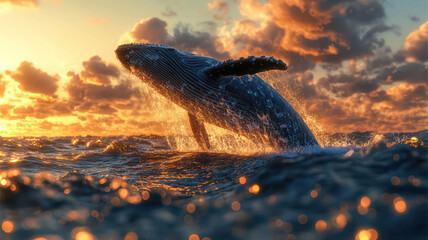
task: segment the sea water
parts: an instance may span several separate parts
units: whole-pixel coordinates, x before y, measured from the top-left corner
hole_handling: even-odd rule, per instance
[[[187,239],[191,240],[254,239],[366,239],[425,239],[428,235],[428,205],[427,201],[428,159],[426,146],[428,142],[428,131],[409,134],[385,134],[375,137],[369,133],[346,134],[347,143],[340,146],[313,147],[292,152],[238,154],[217,152],[183,151],[172,147],[170,139],[156,136],[125,136],[105,137],[83,136],[65,137],[38,137],[0,138],[0,218],[1,228],[0,239],[46,239],[50,240],[71,239],[85,240],[90,239]],[[332,135],[331,138],[344,138],[344,135]]]

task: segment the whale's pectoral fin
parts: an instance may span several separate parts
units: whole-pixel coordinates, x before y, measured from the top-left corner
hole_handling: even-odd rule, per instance
[[[210,145],[207,132],[205,128],[204,123],[199,120],[196,116],[190,113],[188,113],[190,123],[195,139],[197,142],[200,148],[201,148],[205,151],[209,149],[210,147]]]
[[[287,70],[287,65],[281,60],[270,57],[268,58],[263,56],[259,57],[250,56],[246,58],[241,58],[237,60],[229,60],[225,61],[213,66],[204,69],[204,73],[211,78],[215,78],[227,76],[235,76],[252,75],[261,72],[272,70]]]

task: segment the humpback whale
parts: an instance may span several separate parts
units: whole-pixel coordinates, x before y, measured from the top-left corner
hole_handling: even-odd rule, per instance
[[[250,57],[233,60],[222,61],[212,58],[186,52],[167,46],[152,44],[125,44],[117,47],[115,54],[124,67],[162,95],[187,111],[190,123],[195,139],[200,147],[205,150],[210,148],[209,138],[204,123],[212,124],[227,129],[251,139],[271,146],[275,149],[281,150],[319,144],[303,120],[288,102],[272,87],[255,74],[271,70],[286,70],[287,66],[283,61],[268,57]]]

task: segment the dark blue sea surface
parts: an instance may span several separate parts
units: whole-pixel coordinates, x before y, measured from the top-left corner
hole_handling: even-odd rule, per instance
[[[46,239],[50,240],[71,239],[85,240],[94,239],[187,239],[191,240],[252,239],[365,239],[427,239],[428,233],[428,157],[427,153],[428,131],[418,133],[377,135],[368,133],[340,134],[327,136],[340,144],[283,153],[234,154],[215,152],[186,152],[174,150],[167,138],[152,136],[80,137],[0,138],[0,218],[1,228],[0,239]]]

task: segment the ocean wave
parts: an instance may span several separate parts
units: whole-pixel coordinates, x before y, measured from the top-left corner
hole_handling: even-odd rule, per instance
[[[347,135],[348,143],[335,146],[314,147],[279,153],[262,153],[242,155],[215,152],[177,151],[171,149],[166,138],[141,136],[119,137],[107,137],[17,138],[1,138],[0,208],[3,223],[12,224],[13,228],[10,234],[1,233],[2,239],[32,239],[38,237],[57,239],[70,239],[80,232],[99,239],[124,239],[127,234],[134,234],[143,239],[189,239],[189,235],[196,234],[200,238],[225,239],[354,239],[365,234],[377,235],[379,239],[424,239],[427,234],[427,223],[428,155],[426,147],[428,133],[424,132],[412,134],[379,134],[359,133]],[[93,146],[87,146],[91,142],[95,142]]]

